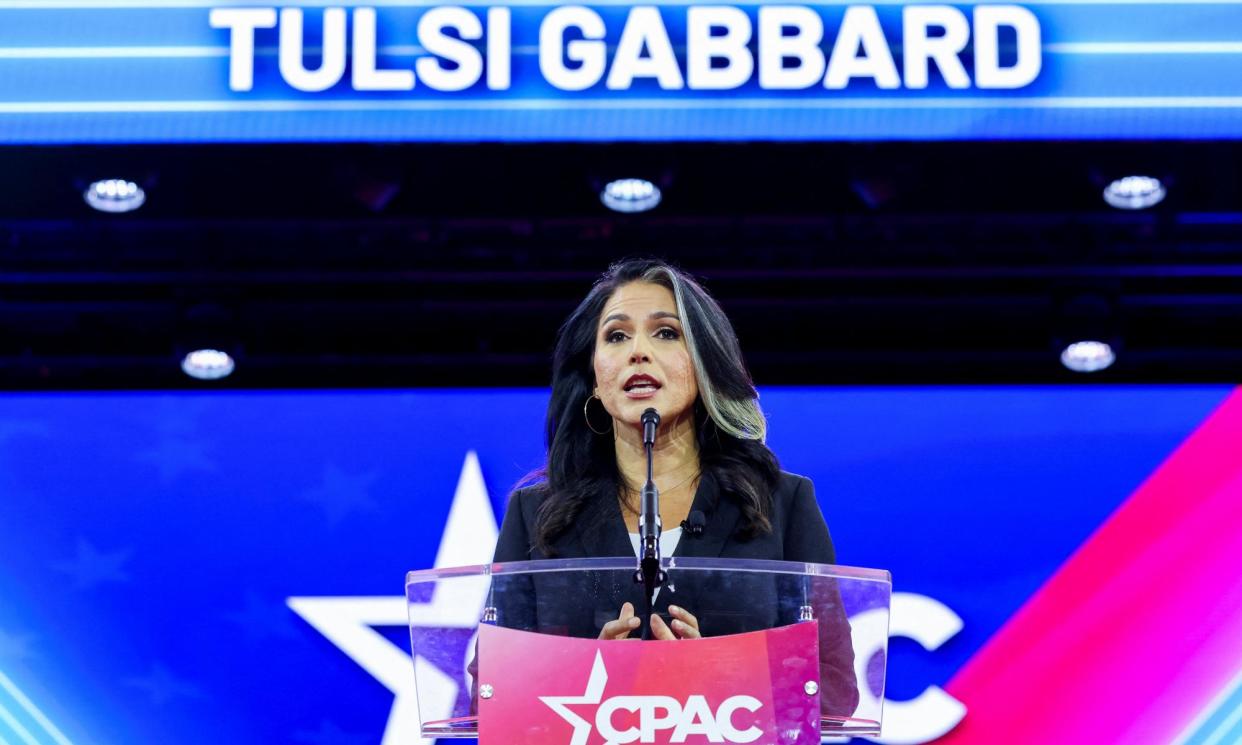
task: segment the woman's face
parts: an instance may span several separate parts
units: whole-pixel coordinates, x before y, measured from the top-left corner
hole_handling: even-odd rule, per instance
[[[598,323],[594,358],[595,392],[614,419],[633,426],[640,426],[642,412],[652,406],[660,413],[663,422],[668,423],[691,411],[698,394],[697,382],[672,291],[660,285],[637,280],[618,288],[606,302]]]

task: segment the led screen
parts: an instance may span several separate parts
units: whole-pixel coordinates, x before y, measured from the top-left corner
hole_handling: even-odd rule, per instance
[[[1023,5],[825,4],[699,4],[670,1],[647,5],[609,1],[580,6],[525,0],[502,4],[441,5],[425,0],[343,3],[233,4],[207,0],[21,0],[0,3],[0,143],[295,141],[897,140],[1235,138],[1242,135],[1242,77],[1232,73],[1239,53],[1239,16],[1233,3],[1047,0]]]
[[[543,390],[366,391],[0,395],[0,741],[45,743],[408,743],[411,674],[403,592],[404,572],[435,565],[451,507],[471,511],[472,536],[455,544],[457,557],[486,563],[509,488],[542,460]],[[1242,620],[1236,557],[1242,554],[1242,397],[1229,387],[774,388],[762,391],[774,449],[786,469],[812,477],[842,564],[891,569],[895,593],[885,720],[892,742],[1046,742],[1047,731],[1031,724],[1057,709],[1057,742],[1207,742],[1217,727],[1238,727]]]

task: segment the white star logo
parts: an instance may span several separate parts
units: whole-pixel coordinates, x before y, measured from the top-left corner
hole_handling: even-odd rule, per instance
[[[428,602],[407,606],[406,597],[288,597],[287,605],[393,693],[394,700],[381,745],[431,744],[432,740],[419,738],[419,700],[415,688],[415,678],[423,682],[422,713],[426,719],[449,719],[459,693],[459,681],[420,656],[412,659],[409,653],[374,630],[378,626],[405,626],[409,623],[425,627],[475,629],[486,602],[488,586],[487,576],[471,580],[455,579],[451,596],[436,589]],[[499,531],[475,451],[467,452],[435,561],[435,568],[491,563]]]
[[[597,651],[585,692],[582,696],[544,696],[539,699],[574,727],[570,745],[586,745],[591,731],[591,723],[577,714],[568,709],[568,705],[581,704],[600,704],[607,679],[607,673],[601,653]]]

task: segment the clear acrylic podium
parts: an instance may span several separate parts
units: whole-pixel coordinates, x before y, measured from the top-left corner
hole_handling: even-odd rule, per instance
[[[615,619],[624,601],[642,608],[642,589],[634,582],[635,559],[623,557],[516,562],[409,572],[405,581],[421,732],[425,738],[473,738],[479,735],[480,690],[479,667],[487,652],[478,645],[480,623],[542,635],[596,639],[603,623]],[[818,685],[820,729],[824,738],[879,735],[884,693],[891,580],[888,571],[806,563],[671,557],[664,560],[669,582],[658,593],[653,609],[668,621],[667,606],[672,602],[696,615],[703,636],[714,638],[768,630],[811,621],[817,623]],[[732,665],[729,654],[700,660],[700,666]],[[648,642],[610,642],[627,651]],[[484,681],[484,698],[491,696],[491,686]],[[675,644],[698,644],[696,640],[681,640]]]

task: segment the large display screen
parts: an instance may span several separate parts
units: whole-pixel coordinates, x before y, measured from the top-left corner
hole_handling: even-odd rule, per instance
[[[535,0],[490,4],[441,4],[431,0],[381,0],[333,3],[310,0],[242,4],[219,0],[5,0],[0,3],[0,143],[264,141],[926,140],[1113,138],[1236,138],[1242,135],[1242,76],[1235,74],[1242,49],[1242,17],[1233,1],[1047,0],[1021,4],[844,3],[783,4],[747,2],[711,5],[672,0],[643,4],[614,0],[574,5]]]
[[[541,462],[544,390],[54,394],[0,394],[0,741],[65,745],[136,743],[413,743],[413,682],[403,589],[404,572],[438,563],[487,563],[510,488]],[[1236,743],[1242,715],[1242,574],[1236,570],[1242,549],[1242,392],[1229,387],[1090,387],[765,389],[761,400],[770,420],[770,443],[786,469],[812,477],[842,564],[891,569],[895,589],[884,742]]]

